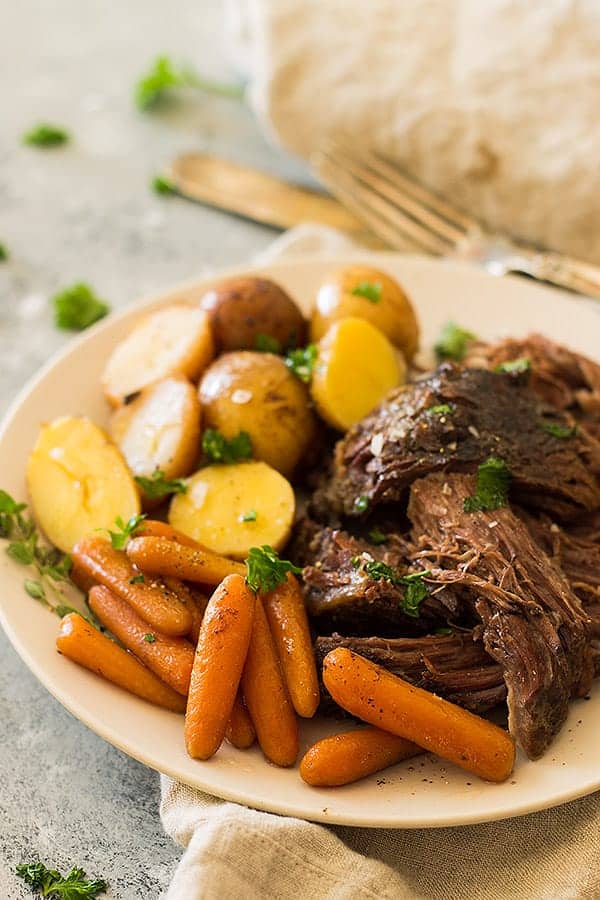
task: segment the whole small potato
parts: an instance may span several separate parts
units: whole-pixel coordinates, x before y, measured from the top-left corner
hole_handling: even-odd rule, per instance
[[[299,309],[289,295],[278,285],[269,279],[248,276],[222,281],[202,296],[199,304],[210,316],[217,349],[221,352],[242,349],[278,352],[304,343],[306,334],[306,323]]]
[[[244,430],[251,438],[254,459],[264,461],[287,477],[291,476],[310,446],[316,431],[316,421],[311,408],[307,389],[289,370],[282,359],[274,354],[245,351],[237,351],[220,356],[206,370],[199,386],[199,391],[204,427],[218,430],[229,440]]]
[[[321,339],[333,323],[347,317],[356,317],[368,320],[380,330],[403,354],[409,363],[418,349],[419,337],[419,328],[413,307],[405,292],[395,280],[383,272],[366,266],[357,265],[347,267],[333,273],[319,288],[311,321],[311,341],[316,342]]]

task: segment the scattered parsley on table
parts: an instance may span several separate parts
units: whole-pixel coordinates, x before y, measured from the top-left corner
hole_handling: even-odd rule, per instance
[[[66,130],[58,126],[47,123],[40,123],[32,128],[23,135],[23,142],[28,145],[43,148],[54,147],[63,145],[69,141],[69,135]]]
[[[72,285],[55,294],[52,299],[54,310],[55,325],[61,329],[79,331],[84,330],[108,314],[110,306],[98,297],[90,286],[82,281]]]

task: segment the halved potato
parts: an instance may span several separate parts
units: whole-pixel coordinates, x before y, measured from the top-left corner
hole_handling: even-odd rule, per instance
[[[318,412],[327,423],[340,430],[345,431],[361,419],[378,404],[389,390],[405,381],[406,373],[406,364],[401,354],[380,331],[364,319],[346,317],[333,325],[318,344],[318,356],[311,383],[311,393]]]
[[[140,512],[139,494],[132,477],[119,451],[110,441],[105,433],[87,418],[62,417],[43,427],[28,461],[27,482],[34,514],[37,522],[50,541],[62,551],[69,553],[76,542],[96,529],[112,528],[118,515],[126,520]]]
[[[388,337],[391,342],[403,352],[406,360],[410,362],[418,348],[419,330],[415,313],[410,300],[400,285],[386,273],[370,267],[357,265],[346,267],[331,274],[318,291],[311,320],[311,340],[315,342],[321,339],[333,323],[347,317],[359,317],[369,321]]]
[[[265,461],[287,477],[291,476],[314,439],[316,424],[307,389],[290,371],[281,358],[272,354],[247,351],[237,351],[220,356],[206,371],[200,384],[199,393],[205,427],[217,429],[229,440],[242,431],[248,432],[251,440],[254,458]]]
[[[214,355],[214,342],[208,313],[196,307],[181,305],[172,305],[156,311],[144,317],[114,350],[108,360],[102,378],[102,384],[105,395],[111,404],[118,406],[128,397],[158,380],[171,375],[181,374],[193,381],[199,377]]]
[[[144,389],[132,402],[117,409],[113,414],[110,427],[111,436],[121,451],[132,473],[136,476],[151,477],[156,470],[161,470],[167,479],[179,478],[190,473],[199,458],[200,428],[200,404],[195,387],[182,376],[174,376],[162,380]]]
[[[268,544],[277,550],[281,549],[289,538],[295,512],[295,496],[290,483],[278,472],[263,462],[250,462],[227,465],[210,465],[200,470],[188,479],[187,493],[176,495],[172,500],[169,513],[169,522],[176,529],[188,535],[205,547],[221,555],[243,560],[251,547]]]
[[[219,351],[230,351],[239,349],[258,350],[272,349],[277,352],[301,345],[305,339],[307,324],[295,302],[277,283],[265,278],[247,276],[224,280],[213,287],[202,296],[199,304],[210,314],[216,345]],[[276,343],[272,348],[267,345],[269,341]]]

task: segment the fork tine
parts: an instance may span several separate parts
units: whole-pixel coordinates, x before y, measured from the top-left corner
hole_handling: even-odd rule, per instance
[[[455,244],[464,239],[467,233],[461,224],[457,224],[430,207],[422,197],[426,197],[434,203],[436,199],[425,189],[417,185],[417,191],[420,195],[417,199],[414,194],[414,185],[404,176],[395,172],[392,166],[381,161],[375,156],[349,150],[338,144],[334,144],[332,155],[358,178],[376,191],[412,218],[441,238]]]
[[[420,246],[428,252],[438,255],[446,255],[452,246],[406,215],[399,209],[364,184],[349,171],[341,167],[337,160],[330,157],[324,149],[313,155],[312,161],[323,182],[360,218],[378,235],[395,248],[404,248],[406,238]]]

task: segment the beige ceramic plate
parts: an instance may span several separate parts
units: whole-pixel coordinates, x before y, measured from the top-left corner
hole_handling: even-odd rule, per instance
[[[13,645],[41,682],[72,713],[102,737],[145,764],[213,794],[254,807],[308,819],[359,826],[430,827],[490,821],[556,805],[600,788],[600,685],[596,685],[591,700],[574,702],[566,725],[545,758],[533,763],[519,757],[513,777],[503,785],[489,785],[431,757],[417,758],[357,784],[330,790],[308,788],[295,770],[279,769],[268,764],[257,749],[241,753],[227,745],[209,762],[193,762],[185,753],[181,718],[146,704],[60,657],[54,649],[57,619],[23,593],[23,570],[2,552],[0,556],[0,618]],[[521,336],[534,329],[596,357],[600,325],[600,308],[574,297],[523,280],[495,279],[469,267],[391,254],[371,254],[363,260],[386,269],[406,287],[417,308],[425,345],[431,345],[442,324],[451,317],[487,339],[510,334]],[[99,376],[108,353],[143,309],[179,299],[194,300],[203,290],[206,280],[138,305],[90,330],[47,365],[17,398],[0,434],[0,485],[18,498],[25,497],[24,478],[25,462],[41,423],[61,414],[85,414],[104,425],[108,413],[99,391]],[[331,268],[359,261],[358,255],[348,258],[307,258],[255,269],[279,281],[308,309],[318,284]],[[330,722],[316,721],[302,724],[302,748],[333,729]]]

